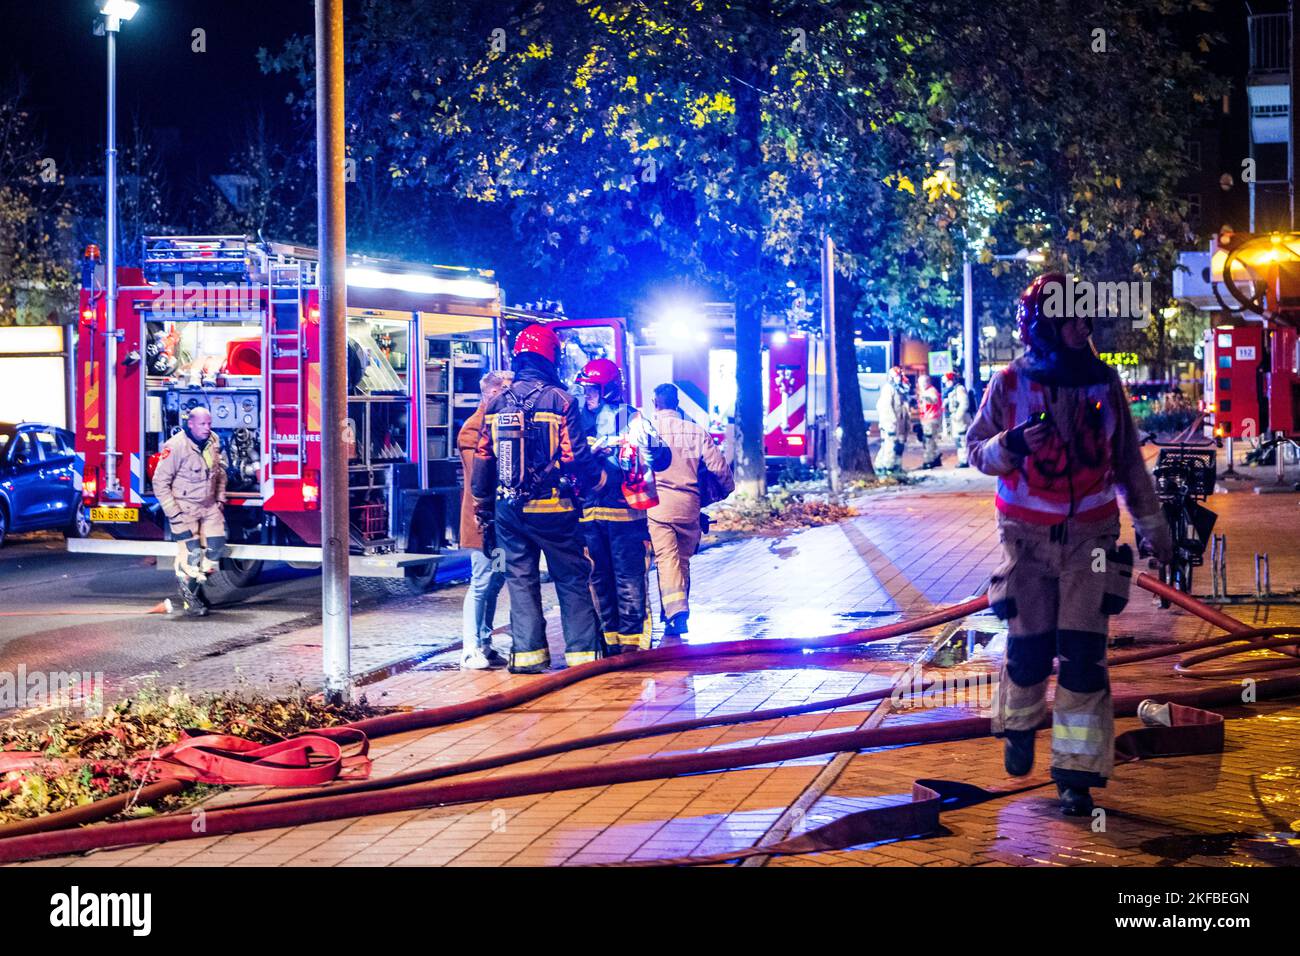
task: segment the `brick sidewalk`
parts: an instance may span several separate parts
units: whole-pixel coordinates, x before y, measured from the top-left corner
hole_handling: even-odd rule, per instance
[[[551,865],[625,861],[739,849],[756,844],[833,758],[829,755],[732,771],[389,814],[44,861],[40,865]],[[1038,791],[943,815],[951,836],[770,861],[772,865],[888,865],[1261,864],[1295,862],[1294,833],[1300,812],[1295,761],[1300,705],[1269,705],[1229,722],[1226,753],[1212,757],[1176,758],[1121,768],[1100,801],[1108,809],[1104,831],[1058,816],[1050,792]],[[862,500],[861,516],[834,526],[717,546],[700,555],[695,565],[691,641],[814,635],[883,623],[958,600],[980,589],[998,553],[989,481],[962,473]],[[514,710],[461,724],[375,740],[376,777],[620,728],[826,699],[889,686],[938,634],[933,631],[842,651],[731,657],[691,665],[619,672],[586,681]],[[996,741],[982,740],[857,754],[797,825],[795,832],[881,799],[898,800],[917,777],[942,776],[991,786],[1006,785]],[[761,723],[706,729],[544,758],[488,775],[566,767],[638,756],[751,746],[859,727],[874,710],[871,704]],[[1227,495],[1212,502],[1236,547],[1230,573],[1233,590],[1249,589],[1248,540],[1269,542],[1275,588],[1300,583],[1300,543],[1267,530],[1294,524],[1295,496]],[[367,687],[370,698],[428,707],[478,697],[528,679],[497,672],[458,672],[432,662]],[[1114,622],[1112,635],[1133,636],[1137,646],[1204,637],[1211,629],[1182,612],[1158,610],[1137,590],[1129,609]],[[1188,685],[1159,660],[1115,672],[1116,693]],[[981,656],[960,664],[961,671],[995,671],[1000,646],[997,623],[984,614],[967,625],[995,635]],[[1300,622],[1300,608],[1229,609],[1242,619]],[[949,709],[885,716],[886,723],[969,715],[970,711]],[[217,795],[209,809],[253,796],[248,790]]]

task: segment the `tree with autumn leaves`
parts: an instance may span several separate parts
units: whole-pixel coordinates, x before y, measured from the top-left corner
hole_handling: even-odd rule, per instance
[[[846,471],[870,471],[853,359],[853,328],[864,323],[900,330],[940,346],[960,327],[961,262],[1030,247],[1044,250],[1051,263],[1097,279],[1167,279],[1187,231],[1175,190],[1183,169],[1184,141],[1220,90],[1199,60],[1211,38],[1196,26],[1209,15],[1200,0],[1010,0],[1004,3],[851,0],[553,0],[456,6],[430,22],[427,4],[413,0],[364,0],[349,27],[349,114],[366,133],[354,146],[391,179],[391,189],[463,200],[493,215],[471,220],[550,283],[537,292],[573,301],[601,295],[608,309],[630,312],[653,281],[685,280],[736,304],[738,474],[742,491],[763,493],[761,316],[789,308],[789,286],[816,288],[820,239],[829,233],[839,248],[839,344]],[[311,52],[304,46],[268,60],[272,68],[304,70]]]

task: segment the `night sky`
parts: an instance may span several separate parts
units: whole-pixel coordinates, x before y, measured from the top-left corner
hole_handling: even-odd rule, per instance
[[[299,92],[296,77],[263,74],[256,60],[259,47],[277,53],[289,37],[314,32],[313,0],[141,0],[141,11],[123,27],[118,40],[119,148],[124,148],[132,116],[140,116],[162,163],[175,201],[188,189],[206,185],[209,175],[230,171],[230,156],[245,139],[248,126],[261,111],[278,137],[312,134],[286,105],[286,95]],[[55,159],[63,175],[102,175],[105,134],[105,39],[91,34],[98,0],[0,0],[0,87],[8,87],[20,76],[28,87],[27,104],[45,144],[43,153]],[[1216,47],[1209,60],[1218,72],[1233,79],[1233,116],[1221,125],[1221,168],[1205,169],[1206,184],[1191,183],[1188,188],[1215,195],[1219,173],[1240,171],[1238,157],[1245,154],[1246,3],[1242,0],[1219,0],[1216,11],[1174,23],[1191,49],[1200,30],[1219,30],[1227,36],[1227,44]],[[477,263],[510,274],[520,258],[512,251]],[[427,0],[429,30],[437,28],[439,10],[455,0]],[[206,30],[206,53],[192,52],[192,30]],[[1281,6],[1281,0],[1257,0],[1253,7],[1258,13]],[[531,283],[520,279],[511,286],[527,296]]]
[[[280,127],[292,122],[284,96],[297,86],[293,77],[262,75],[255,56],[260,46],[277,53],[288,36],[313,31],[313,0],[142,0],[139,13],[122,27],[118,40],[119,145],[134,113],[155,132],[169,165],[182,174],[191,170],[205,174],[220,171],[249,119],[261,108],[272,123]],[[47,144],[47,154],[71,171],[101,164],[105,139],[106,40],[91,33],[98,6],[97,0],[0,0],[3,17],[0,36],[0,85],[8,86],[21,75],[29,86],[27,104]],[[192,30],[206,30],[206,53],[192,52]]]

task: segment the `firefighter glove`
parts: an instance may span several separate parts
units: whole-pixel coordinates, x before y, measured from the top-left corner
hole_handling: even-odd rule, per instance
[[[1139,553],[1145,556],[1153,556],[1162,566],[1171,563],[1174,557],[1174,544],[1170,527],[1162,511],[1157,511],[1150,515],[1141,517],[1133,516],[1139,543]]]

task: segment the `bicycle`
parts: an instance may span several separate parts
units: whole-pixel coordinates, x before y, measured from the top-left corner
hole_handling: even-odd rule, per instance
[[[1161,449],[1154,472],[1156,491],[1171,529],[1174,547],[1174,559],[1159,570],[1162,582],[1191,595],[1194,569],[1204,563],[1204,554],[1217,520],[1217,514],[1199,503],[1208,499],[1214,492],[1217,464],[1217,448],[1185,442],[1159,442],[1148,436],[1147,440]],[[1160,606],[1168,607],[1170,602],[1162,597]]]

